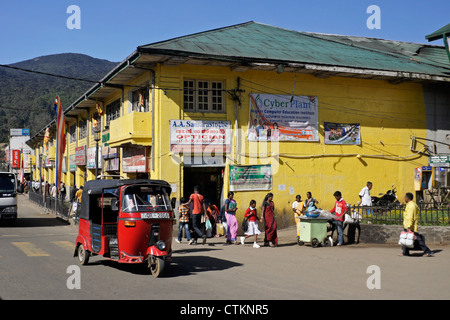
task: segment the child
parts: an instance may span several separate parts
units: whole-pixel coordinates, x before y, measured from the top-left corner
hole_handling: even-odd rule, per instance
[[[335,197],[336,201],[334,208],[330,211],[330,212],[335,214],[334,223],[336,225],[338,233],[338,244],[336,245],[340,246],[343,245],[344,241],[343,240],[343,224],[345,216],[345,214],[348,210],[346,202],[344,200],[340,191],[336,191],[333,195]]]
[[[179,213],[179,226],[178,237],[176,240],[177,243],[181,243],[182,233],[182,229],[185,228],[186,237],[190,244],[194,243],[193,242],[193,241],[190,234],[189,227],[189,207],[186,203],[185,204],[186,200],[183,196],[180,200]]]
[[[261,247],[257,244],[257,238],[260,233],[257,222],[259,219],[257,215],[256,205],[256,201],[251,199],[249,207],[246,211],[245,213],[245,217],[248,217],[248,228],[246,232],[245,231],[246,236],[244,237],[240,237],[241,244],[244,245],[244,243],[245,239],[254,235],[254,241],[253,248],[257,248]]]
[[[300,235],[300,219],[304,214],[304,212],[303,212],[305,208],[304,206],[304,202],[301,201],[301,196],[299,195],[296,196],[296,200],[293,204],[294,218],[296,223],[297,231],[297,237],[299,241]]]

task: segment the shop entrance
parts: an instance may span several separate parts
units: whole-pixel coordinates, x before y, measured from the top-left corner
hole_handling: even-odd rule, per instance
[[[185,166],[184,169],[183,194],[186,199],[186,201],[193,192],[195,186],[199,186],[199,191],[204,197],[206,202],[211,202],[220,208],[221,200],[223,197],[222,193],[223,191],[223,177],[224,167],[191,167]]]

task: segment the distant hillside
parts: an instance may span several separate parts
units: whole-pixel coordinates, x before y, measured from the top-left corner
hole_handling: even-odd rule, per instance
[[[71,103],[94,84],[87,82],[70,80],[9,69],[0,67],[0,142],[8,142],[9,128],[29,128],[32,136],[55,118],[55,113],[53,108],[56,95],[60,96],[63,107],[67,108]],[[94,58],[83,54],[66,53],[44,56],[16,63],[10,65],[16,67],[71,77],[97,81],[104,77],[118,63]]]

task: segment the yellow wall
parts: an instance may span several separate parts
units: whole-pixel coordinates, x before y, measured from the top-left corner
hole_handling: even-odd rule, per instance
[[[236,163],[228,158],[224,179],[228,182],[228,164],[251,164],[272,163],[274,200],[278,214],[288,214],[278,218],[288,223],[293,221],[290,207],[297,193],[304,199],[308,190],[318,199],[322,208],[331,209],[334,203],[333,192],[339,189],[348,203],[355,204],[359,199],[358,194],[368,180],[374,183],[372,195],[387,191],[394,182],[401,202],[405,192],[413,191],[413,168],[427,164],[427,158],[418,156],[406,159],[396,158],[413,155],[410,149],[410,136],[426,137],[425,108],[421,85],[412,83],[391,84],[386,81],[357,79],[340,77],[318,78],[312,75],[297,74],[295,95],[317,96],[319,108],[319,130],[320,142],[279,142],[279,161],[274,157],[256,159],[245,156],[254,150],[246,140],[249,110],[249,93],[291,94],[294,83],[294,74],[259,71],[233,72],[228,68],[192,66],[160,66],[157,70],[157,85],[161,88],[183,87],[183,78],[224,80],[226,89],[236,88],[237,77],[241,77],[242,105],[238,110],[238,127],[243,130],[240,136],[240,156]],[[156,153],[156,177],[178,185],[177,197],[181,197],[183,174],[182,166],[171,160],[169,119],[219,120],[229,120],[234,130],[234,108],[232,99],[226,94],[226,113],[184,113],[183,108],[183,92],[172,90],[156,90],[157,104],[154,146]],[[362,146],[324,145],[324,122],[361,123]],[[239,219],[252,198],[260,205],[267,191],[235,192],[235,197],[242,212],[238,212]],[[230,157],[235,158],[235,143],[233,135],[233,147]],[[375,156],[388,155],[393,159],[380,159]],[[289,195],[289,187],[294,187],[294,195]],[[285,191],[279,191],[279,185],[285,185]],[[225,182],[224,194],[228,193],[228,186]],[[361,154],[363,158],[357,159],[356,154]]]
[[[281,156],[252,158],[247,155],[263,144],[258,142],[248,143],[247,138],[250,93],[291,94],[296,76],[291,73],[278,73],[271,71],[254,71],[236,72],[224,67],[179,65],[171,66],[158,64],[155,69],[156,90],[149,94],[150,112],[146,113],[154,131],[151,141],[154,157],[154,169],[149,171],[151,179],[162,179],[177,186],[177,190],[173,195],[179,199],[183,194],[183,166],[173,160],[170,148],[170,120],[177,119],[212,120],[228,120],[235,131],[234,103],[229,94],[224,94],[226,113],[186,113],[183,109],[183,79],[224,80],[225,89],[234,89],[237,85],[237,78],[241,78],[241,89],[246,90],[241,95],[242,103],[237,113],[240,149],[236,150],[234,131],[232,137],[232,150],[226,159],[224,175],[224,195],[228,192],[228,165],[272,163],[274,200],[280,224],[285,225],[293,222],[291,204],[297,193],[305,199],[307,191],[311,191],[324,209],[331,209],[334,203],[333,192],[339,189],[348,203],[355,204],[359,200],[358,193],[369,179],[374,184],[372,195],[384,192],[395,182],[399,197],[403,202],[403,194],[414,190],[413,168],[427,164],[427,157],[414,156],[410,149],[410,136],[426,137],[425,106],[421,84],[409,83],[391,84],[386,81],[336,77],[320,78],[307,74],[297,74],[294,95],[317,96],[319,109],[319,142],[280,142],[278,146],[269,144],[268,152],[276,151]],[[323,122],[360,123],[362,146],[324,144]],[[239,207],[238,220],[251,199],[256,199],[259,208],[267,191],[234,192]],[[121,116],[129,112],[129,95],[136,87],[126,86],[124,90],[117,90],[105,99],[104,107],[115,100],[121,98]],[[84,145],[89,142],[89,146],[95,146],[91,132],[91,116],[88,120],[89,138],[72,143],[68,137],[67,155],[74,154],[76,146]],[[127,84],[134,86],[151,84],[151,73],[146,71]],[[75,182],[78,187],[86,182],[82,168],[77,167]],[[93,179],[93,170],[87,170],[87,179]],[[71,186],[70,175],[66,174],[66,184]],[[289,187],[294,187],[294,194],[289,194]],[[278,189],[280,185],[285,185],[284,191]],[[96,112],[93,106],[89,114]],[[357,154],[363,155],[361,159],[356,158]],[[383,160],[381,155],[391,157]],[[105,121],[101,119],[103,129]]]

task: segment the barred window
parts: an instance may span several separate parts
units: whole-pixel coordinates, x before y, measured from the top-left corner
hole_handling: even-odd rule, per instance
[[[222,81],[201,80],[184,80],[183,95],[183,106],[185,111],[198,112],[225,112],[223,93],[224,91],[224,86]]]
[[[106,106],[106,116],[105,127],[109,127],[110,123],[110,121],[114,120],[120,117],[120,99],[117,100]]]
[[[78,121],[79,137],[80,140],[86,138],[87,138],[88,134],[87,125],[87,119],[82,119]]]
[[[69,129],[70,143],[76,142],[77,138],[76,133],[76,126],[75,124],[69,127]]]

